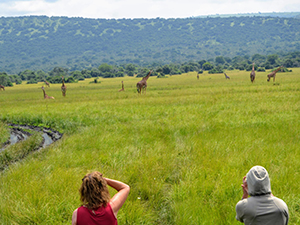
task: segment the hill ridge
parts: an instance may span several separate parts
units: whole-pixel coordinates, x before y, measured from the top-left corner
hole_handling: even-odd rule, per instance
[[[133,63],[140,65],[148,65],[155,62],[164,64],[212,58],[220,55],[231,57],[238,55],[271,54],[278,52],[287,52],[300,50],[300,20],[295,18],[263,17],[239,17],[217,18],[151,19],[95,19],[37,16],[28,16],[24,17],[0,17],[0,71],[6,71],[10,73],[14,73],[27,69],[37,70],[41,69],[46,70],[58,65],[73,70],[87,68],[104,63],[116,64]]]

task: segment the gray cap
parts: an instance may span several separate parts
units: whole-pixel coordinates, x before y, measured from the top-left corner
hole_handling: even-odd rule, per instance
[[[268,194],[271,193],[271,188],[269,176],[267,171],[264,167],[260,166],[253,166],[249,171],[246,176],[247,180],[248,190],[248,194],[251,196]]]

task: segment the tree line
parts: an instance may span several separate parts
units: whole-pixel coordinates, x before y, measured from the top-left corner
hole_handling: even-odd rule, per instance
[[[92,67],[88,69],[70,71],[69,69],[61,67],[55,67],[51,70],[47,72],[40,70],[34,71],[27,69],[16,74],[8,74],[5,72],[0,72],[0,84],[4,86],[13,86],[13,83],[18,84],[25,82],[29,84],[47,81],[50,83],[61,83],[61,77],[64,76],[66,83],[72,83],[89,78],[95,78],[94,81],[96,84],[99,77],[108,78],[131,76],[142,77],[146,75],[150,69],[154,70],[151,76],[156,76],[159,78],[165,77],[165,75],[181,75],[179,74],[195,71],[199,73],[206,71],[211,74],[218,73],[222,73],[226,70],[244,70],[248,71],[252,70],[252,63],[255,62],[255,70],[259,72],[282,66],[286,67],[284,71],[290,71],[286,68],[300,67],[300,52],[295,52],[287,53],[280,56],[276,54],[267,55],[255,54],[251,56],[246,55],[242,56],[229,57],[219,56],[205,60],[192,61],[181,63],[160,64],[156,63],[152,63],[145,67],[140,66],[132,63],[119,65],[111,65],[104,63],[97,67]]]

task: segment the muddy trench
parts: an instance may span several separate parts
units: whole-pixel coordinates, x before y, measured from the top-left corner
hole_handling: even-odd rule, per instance
[[[29,125],[23,125],[15,124],[9,123],[11,124],[8,124],[10,131],[10,138],[3,144],[0,143],[0,151],[4,150],[7,147],[21,141],[25,140],[32,135],[31,131],[35,131],[41,133],[42,133],[43,140],[42,141],[39,146],[38,150],[42,148],[44,148],[48,146],[54,142],[62,138],[63,134],[59,132],[49,128],[33,126]]]

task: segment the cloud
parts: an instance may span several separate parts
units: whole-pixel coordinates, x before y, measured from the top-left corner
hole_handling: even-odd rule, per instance
[[[158,17],[165,18],[182,18],[203,15],[225,14],[246,13],[269,12],[300,12],[300,4],[299,0],[287,0],[285,1],[279,0],[205,0],[201,1],[197,0],[117,0],[31,0],[1,0],[0,7],[0,16],[14,16],[35,15],[58,16],[93,18],[154,18]]]

